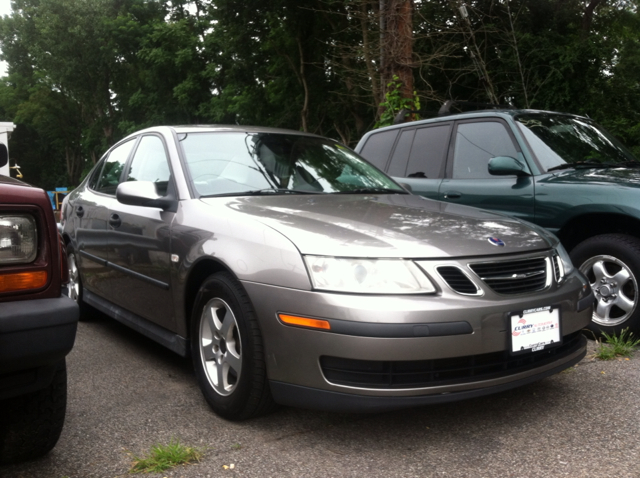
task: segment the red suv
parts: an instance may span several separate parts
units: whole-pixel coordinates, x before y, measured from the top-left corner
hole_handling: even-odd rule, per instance
[[[54,447],[61,433],[66,411],[67,391],[65,358],[74,344],[78,318],[77,304],[62,293],[62,288],[68,281],[68,270],[65,251],[59,235],[51,206],[46,192],[15,179],[0,175],[0,463],[23,461],[43,455]],[[0,167],[6,164],[8,156],[6,146],[0,143]]]

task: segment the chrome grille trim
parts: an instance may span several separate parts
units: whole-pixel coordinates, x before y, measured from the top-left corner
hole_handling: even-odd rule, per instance
[[[489,287],[496,293],[508,295],[526,293],[542,290],[550,286],[553,278],[553,270],[549,257],[542,256],[523,259],[517,259],[470,263],[469,268]]]
[[[561,283],[564,278],[564,269],[560,256],[556,254],[555,256],[554,254],[552,261],[553,261],[554,269],[554,276],[557,283]]]

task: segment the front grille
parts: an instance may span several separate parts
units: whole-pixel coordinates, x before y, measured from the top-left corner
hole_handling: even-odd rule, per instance
[[[543,257],[530,259],[470,264],[470,268],[494,291],[503,294],[517,294],[531,292],[544,289],[547,284],[547,260]]]
[[[457,267],[449,266],[437,267],[437,271],[446,283],[455,291],[462,294],[474,295],[478,293],[478,290],[474,283]]]
[[[334,384],[361,388],[384,389],[395,389],[418,388],[481,381],[512,375],[543,366],[575,352],[581,347],[581,335],[579,331],[564,337],[563,345],[558,347],[516,356],[511,356],[508,351],[452,358],[416,361],[371,361],[348,359],[326,356],[320,358],[321,369],[327,381]]]

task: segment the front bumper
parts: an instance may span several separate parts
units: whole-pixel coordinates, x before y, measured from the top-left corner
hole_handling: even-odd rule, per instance
[[[485,295],[472,297],[444,292],[436,296],[361,296],[303,291],[244,282],[245,287],[255,307],[263,336],[268,375],[275,400],[285,405],[339,411],[372,411],[457,400],[497,392],[535,381],[570,367],[583,358],[586,352],[586,343],[578,332],[591,321],[590,289],[580,273],[572,273],[560,287],[553,286],[544,291],[516,296]],[[561,316],[561,331],[566,344],[550,354],[547,350],[519,356],[516,361],[509,353],[509,313],[550,305],[559,308]],[[277,318],[278,312],[329,320],[340,326],[329,332],[284,325]],[[349,364],[357,379],[341,379],[341,372],[329,373],[330,363]],[[413,376],[403,384],[403,378],[386,382],[377,378],[393,368]],[[477,364],[493,361],[491,367],[478,372]],[[450,373],[451,366],[460,368],[459,375]],[[442,366],[449,367],[446,374],[439,373]]]
[[[574,351],[562,359],[554,362],[552,366],[538,369],[535,374],[520,374],[507,377],[503,380],[473,383],[469,385],[479,387],[467,390],[453,391],[439,391],[435,388],[431,390],[429,394],[414,396],[366,396],[311,388],[275,381],[270,381],[271,391],[275,401],[283,405],[342,413],[370,413],[444,403],[468,399],[505,391],[531,383],[560,372],[578,363],[586,354],[586,338],[580,334],[578,338],[578,344]]]
[[[79,313],[77,304],[65,295],[52,299],[26,300],[0,303],[0,399],[21,395],[46,387],[51,381],[55,367],[72,349],[75,339]]]

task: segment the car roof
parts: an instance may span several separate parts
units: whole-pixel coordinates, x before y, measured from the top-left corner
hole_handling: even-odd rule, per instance
[[[255,126],[233,125],[214,125],[203,124],[199,125],[160,125],[138,130],[124,137],[115,143],[104,153],[105,155],[112,150],[125,142],[142,134],[154,133],[165,134],[185,134],[199,132],[235,132],[252,134],[261,133],[266,133],[295,135],[319,138],[324,140],[335,141],[333,139],[310,133],[287,129]]]
[[[533,115],[538,114],[566,116],[574,118],[579,118],[588,120],[588,118],[574,114],[543,110],[525,109],[498,108],[494,109],[489,109],[464,112],[447,113],[432,117],[418,120],[401,123],[369,131],[368,136],[370,133],[421,125],[424,124],[435,123],[453,120],[458,120],[479,118],[500,117],[506,118],[509,117],[514,117],[525,114],[529,114]]]
[[[200,132],[238,132],[254,134],[257,133],[266,133],[283,134],[307,136],[312,136],[321,138],[321,136],[310,133],[287,129],[255,126],[235,125],[210,125],[204,124],[202,125],[176,125],[156,126],[137,131],[132,135],[137,135],[141,133],[150,132],[157,132],[168,129],[172,130],[177,134]]]

